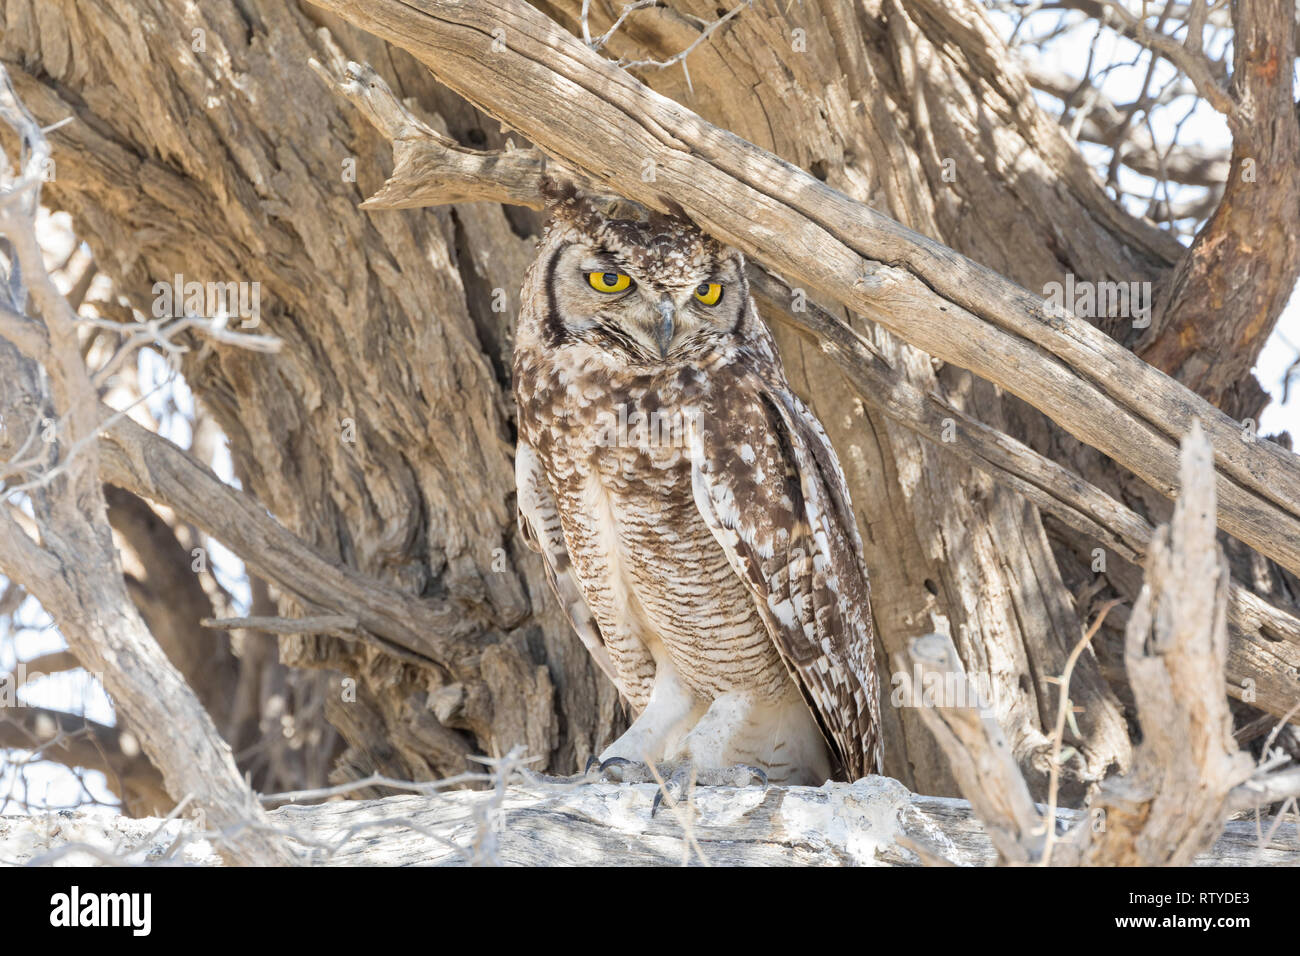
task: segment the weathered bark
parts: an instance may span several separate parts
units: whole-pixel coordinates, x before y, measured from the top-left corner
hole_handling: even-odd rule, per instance
[[[189,354],[184,374],[226,431],[246,486],[320,562],[321,574],[294,572],[275,545],[283,616],[363,609],[371,616],[354,642],[323,635],[281,638],[286,660],[357,680],[355,699],[335,693],[329,711],[350,745],[340,772],[422,778],[462,770],[465,756],[525,743],[557,769],[572,768],[621,727],[615,696],[552,606],[537,565],[513,537],[510,412],[504,399],[511,313],[492,310],[498,288],[513,308],[535,218],[484,204],[460,203],[432,213],[357,210],[392,170],[386,141],[305,67],[308,58],[333,59],[320,19],[349,56],[372,63],[430,124],[474,148],[500,147],[504,137],[402,52],[306,7],[269,0],[210,0],[196,7],[162,0],[7,0],[0,52],[42,122],[78,118],[52,135],[60,163],[49,196],[72,213],[101,266],[140,311],[150,312],[152,282],[171,278],[261,280],[266,327],[288,344],[276,359],[217,347]],[[765,2],[745,10],[691,54],[690,87],[680,69],[639,71],[655,89],[856,198],[1033,290],[1069,271],[1082,278],[1158,279],[1182,253],[1172,238],[1124,214],[1105,194],[1072,144],[1032,101],[1027,84],[974,3],[830,2],[791,9]],[[1078,541],[1051,544],[1035,507],[862,403],[814,344],[778,329],[791,380],[820,412],[843,459],[863,526],[885,652],[936,626],[952,633],[967,669],[991,677],[999,720],[1041,789],[1059,672],[1082,629],[1057,563]],[[1028,438],[1122,501],[1121,480],[996,389],[895,339],[882,325],[847,316],[915,392],[938,394],[958,412]],[[1130,759],[1123,713],[1090,655],[1074,677],[1081,733],[1074,779],[1089,781]],[[944,758],[910,710],[886,708],[887,769],[916,790],[956,792]],[[613,55],[665,57],[686,47],[700,32],[682,13],[714,18],[713,5],[691,1],[639,12],[612,39]],[[146,497],[151,466],[118,458],[116,478]],[[573,31],[581,3],[538,3]],[[351,609],[330,602],[334,579],[351,581]],[[931,336],[961,327],[957,315],[930,315]],[[1167,461],[1148,474],[1166,494],[1174,487]],[[605,29],[619,4],[594,3],[595,26]],[[987,345],[972,339],[952,357],[974,360]],[[1238,481],[1251,463],[1222,448]],[[806,51],[794,53],[793,29],[803,29]],[[192,30],[203,29],[204,51],[194,51]]]
[[[282,865],[294,862],[292,851],[266,831],[265,818],[206,711],[155,641],[126,593],[121,561],[112,543],[98,470],[98,434],[102,421],[97,394],[80,352],[75,313],[46,272],[34,225],[50,149],[40,126],[16,96],[6,71],[0,68],[0,116],[23,144],[17,174],[6,175],[0,194],[0,231],[7,255],[4,305],[0,312],[8,340],[0,342],[0,418],[7,426],[0,438],[0,450],[10,467],[28,451],[22,436],[40,433],[47,412],[56,424],[34,457],[41,474],[27,483],[6,486],[6,498],[25,489],[37,535],[31,537],[11,504],[0,507],[0,572],[28,590],[50,614],[77,659],[98,675],[143,751],[162,774],[168,793],[179,802],[193,800],[220,831],[220,852],[245,864]]]
[[[525,741],[558,766],[571,766],[605,744],[622,724],[615,695],[547,600],[542,573],[515,541],[510,431],[503,384],[510,315],[490,310],[497,286],[514,299],[529,249],[502,210],[470,205],[440,213],[367,213],[356,204],[382,182],[390,166],[388,145],[307,70],[307,59],[326,54],[317,24],[293,4],[216,2],[198,8],[170,2],[37,3],[6,2],[3,51],[22,93],[38,116],[76,115],[77,121],[55,133],[58,169],[48,197],[73,213],[99,264],[142,313],[151,313],[153,283],[180,273],[193,280],[261,281],[263,327],[287,343],[277,359],[222,349],[190,352],[183,372],[227,435],[247,488],[316,552],[403,596],[375,613],[393,622],[406,649],[476,634],[440,666],[321,635],[280,639],[287,663],[333,669],[349,685],[334,687],[328,709],[352,748],[341,760],[350,774],[383,770],[399,778],[428,778],[464,770],[464,755]],[[442,113],[459,138],[500,146],[501,136],[403,56],[344,26],[334,34],[356,56],[392,64],[394,82]],[[283,589],[282,614],[312,613],[301,590]],[[195,30],[202,30],[204,52],[194,52]]]
[[[992,841],[965,800],[911,794],[895,781],[873,776],[853,784],[761,789],[700,788],[691,817],[663,811],[650,817],[655,785],[591,785],[573,789],[532,785],[512,786],[503,792],[467,792],[282,807],[268,814],[276,825],[307,840],[311,862],[328,866],[463,866],[469,863],[534,866],[668,866],[709,864],[715,866],[915,866],[942,851],[945,861],[963,866],[991,866],[998,858]],[[39,817],[0,817],[0,857],[22,863],[94,865],[102,863],[176,861],[192,865],[218,865],[187,822],[75,816],[50,825]],[[1261,839],[1254,820],[1228,823],[1222,836],[1192,863],[1199,866],[1296,866],[1300,861],[1295,823],[1281,823],[1268,840]],[[1085,814],[1064,809],[1062,822],[1075,823]]]
[[[1272,774],[1267,766],[1255,767],[1234,741],[1229,705],[1220,690],[1227,653],[1228,566],[1216,539],[1212,449],[1198,426],[1183,442],[1182,491],[1169,524],[1159,527],[1147,563],[1147,577],[1128,623],[1125,650],[1128,674],[1143,732],[1131,772],[1104,781],[1091,805],[1099,825],[1084,821],[1058,837],[1054,784],[1045,815],[1030,800],[1024,780],[1009,757],[1000,727],[981,712],[979,702],[944,700],[922,712],[958,769],[959,784],[988,828],[1003,863],[1122,866],[1188,865],[1218,838],[1230,809],[1294,798],[1300,791],[1300,774],[1290,771]],[[912,656],[927,678],[965,677],[946,637],[933,633],[913,643]],[[1068,698],[1058,713],[1055,733],[1059,744],[1067,717]]]

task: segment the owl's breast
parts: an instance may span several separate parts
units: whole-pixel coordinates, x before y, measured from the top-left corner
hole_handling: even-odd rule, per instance
[[[789,678],[750,595],[699,512],[693,495],[688,424],[689,406],[657,394],[607,393],[621,400],[602,403],[579,391],[558,406],[542,443],[532,441],[551,480],[570,557],[616,666],[645,654],[667,654],[685,682],[705,699],[733,689],[757,689],[776,698],[785,691]]]

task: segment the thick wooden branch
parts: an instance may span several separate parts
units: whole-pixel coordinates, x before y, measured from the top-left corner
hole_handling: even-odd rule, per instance
[[[770,315],[811,333],[865,397],[893,419],[996,472],[1041,507],[1106,544],[1128,560],[1140,560],[1152,530],[1148,522],[1086,482],[1017,441],[912,385],[847,325],[805,297],[798,310],[790,307],[797,295],[785,282],[760,267],[751,266],[749,277],[753,294]],[[370,66],[338,59],[333,63],[334,75],[315,62],[315,71],[351,101],[393,143],[395,169],[382,188],[362,204],[363,208],[401,208],[450,204],[465,201],[487,201],[543,208],[542,183],[548,172],[546,156],[533,148],[503,152],[476,151],[460,146],[416,118]],[[570,174],[553,163],[549,174]]]
[[[1170,498],[1178,488],[1177,440],[1200,418],[1215,448],[1221,527],[1293,571],[1300,572],[1300,468],[1291,452],[1244,432],[1240,425],[1082,320],[1048,313],[1044,299],[850,198],[657,94],[520,0],[483,0],[472,5],[432,0],[416,7],[393,0],[313,0],[320,6],[411,52],[447,85],[548,152],[636,202],[661,211],[683,211],[709,232],[774,270],[861,313],[917,347],[990,380],[1035,406],[1075,436],[1121,463]]]
[[[996,728],[989,727],[967,700],[922,713],[953,763],[957,781],[987,824],[1004,861],[1101,865],[1187,865],[1217,838],[1230,810],[1293,794],[1300,781],[1292,771],[1276,774],[1255,771],[1232,737],[1232,718],[1221,688],[1227,653],[1228,572],[1215,535],[1215,505],[1210,448],[1198,427],[1183,444],[1182,488],[1171,523],[1157,531],[1147,563],[1147,578],[1126,629],[1126,666],[1143,732],[1130,773],[1106,780],[1091,805],[1098,818],[1081,823],[1059,841],[1018,794],[1023,782]],[[912,649],[917,666],[932,668],[942,687],[963,686],[964,673],[948,639],[933,634]],[[989,799],[989,794],[1010,794],[1004,799]],[[1068,679],[1063,679],[1062,693],[1068,695]]]
[[[407,796],[284,807],[269,813],[274,826],[301,838],[312,862],[322,865],[464,865],[467,861],[511,865],[666,865],[692,864],[769,866],[918,865],[920,852],[940,854],[959,865],[982,866],[996,862],[996,848],[965,801],[916,795],[889,778],[870,777],[854,784],[760,789],[701,788],[695,792],[695,814],[689,818],[662,811],[650,818],[655,786],[591,785],[570,789],[540,785],[513,786],[503,791],[458,791],[435,796]],[[80,814],[50,826],[40,817],[0,817],[0,858],[19,863],[183,862],[213,866],[221,862],[200,842],[190,821],[111,820]],[[1194,862],[1199,865],[1296,866],[1300,861],[1295,824],[1283,823],[1262,846],[1253,820],[1228,823],[1223,835]],[[1083,815],[1076,811],[1061,811],[1062,820],[1073,823]]]
[[[255,574],[310,603],[351,618],[387,652],[435,663],[458,675],[467,676],[475,660],[470,640],[483,626],[467,609],[454,608],[448,603],[420,599],[346,567],[326,560],[285,528],[245,494],[237,491],[177,446],[128,419],[119,419],[106,430],[101,439],[101,473],[104,480],[169,506],[183,519],[219,539],[243,560]]]
[[[486,151],[464,147],[415,116],[371,66],[346,60],[330,38],[327,30],[320,33],[332,53],[329,68],[312,59],[310,66],[322,79],[353,104],[393,145],[394,170],[381,188],[359,205],[369,210],[429,207],[464,202],[485,201],[541,209],[546,205],[540,186],[546,175],[568,179],[595,194],[600,188],[575,169],[562,165],[533,147]]]
[[[543,203],[535,185],[547,169],[547,157],[533,148],[504,151],[482,151],[465,148],[419,119],[400,103],[382,78],[369,66],[357,66],[340,81],[335,77],[345,70],[344,58],[329,38],[328,31],[320,31],[332,54],[333,74],[314,59],[309,65],[327,82],[350,101],[394,144],[394,171],[382,188],[360,205],[368,209],[416,208],[457,202],[492,201],[541,209]]]
[[[758,265],[750,264],[748,275],[752,292],[765,315],[810,334],[868,403],[899,424],[927,438],[1015,490],[1037,506],[1130,562],[1141,563],[1155,529],[1144,518],[1073,472],[932,393],[920,390],[897,371],[853,328]],[[343,61],[341,57],[332,62],[333,74],[316,63],[317,72],[360,108],[394,143],[396,168],[384,187],[363,205],[369,208],[414,205],[438,205],[461,201],[469,193],[477,200],[542,207],[542,181],[548,170],[542,154],[532,149],[503,154],[465,149],[420,122],[369,66]],[[1300,659],[1300,621],[1234,584],[1230,595],[1234,653],[1228,673],[1229,690],[1240,695],[1248,680],[1253,682],[1257,706],[1278,717],[1289,712],[1294,699],[1294,667]],[[422,156],[421,163],[403,162],[402,154]],[[437,164],[446,162],[455,172],[440,173]],[[454,184],[472,178],[472,191]],[[527,162],[506,161],[508,156],[527,156]]]

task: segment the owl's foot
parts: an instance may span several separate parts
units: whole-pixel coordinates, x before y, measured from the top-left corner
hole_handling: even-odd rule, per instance
[[[767,775],[762,769],[747,765],[738,765],[722,768],[701,768],[693,766],[689,761],[665,766],[660,770],[668,770],[652,803],[651,816],[654,817],[663,802],[671,809],[686,799],[691,788],[701,786],[743,788],[756,785],[765,789],[768,785]]]
[[[533,783],[553,785],[577,785],[596,782],[600,782],[599,774],[592,772],[597,770],[600,763],[595,756],[589,758],[583,772],[571,775],[552,775],[530,770],[523,770],[522,774],[528,782]]]
[[[557,785],[577,785],[597,783],[626,783],[630,784],[655,782],[655,774],[647,764],[620,757],[612,757],[602,762],[597,756],[590,756],[582,772],[572,775],[550,775],[532,771],[523,771],[524,775],[530,782]]]
[[[656,765],[614,756],[603,761],[591,756],[581,774],[557,777],[536,773],[528,773],[529,780],[540,783],[578,785],[596,783],[638,784],[655,783],[659,785],[652,805],[651,816],[655,816],[662,804],[671,808],[684,801],[693,786],[744,788],[756,785],[765,788],[769,785],[767,775],[761,768],[748,765],[738,765],[722,768],[697,767],[688,761],[667,762]]]
[[[651,783],[656,781],[654,769],[646,763],[615,756],[599,762],[594,756],[588,763],[588,770],[594,772],[596,781],[628,784]]]

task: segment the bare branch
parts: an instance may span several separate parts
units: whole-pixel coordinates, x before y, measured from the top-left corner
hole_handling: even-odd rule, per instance
[[[1154,529],[1145,519],[1069,470],[931,393],[921,391],[900,374],[853,328],[768,271],[751,263],[748,274],[751,290],[766,316],[811,334],[868,402],[893,420],[922,435],[991,475],[1070,527],[1085,533],[1128,561],[1138,563],[1144,557]],[[1231,599],[1235,658],[1229,686],[1237,691],[1248,676],[1260,686],[1257,705],[1277,715],[1290,706],[1290,698],[1277,689],[1290,684],[1291,667],[1285,648],[1268,641],[1272,653],[1260,653],[1241,644],[1263,626],[1300,646],[1300,621],[1258,599],[1246,589],[1234,584]],[[475,153],[473,164],[461,168],[478,179],[472,193],[479,199],[540,207],[544,164],[517,167],[493,160],[491,153]],[[441,203],[449,200],[439,185],[443,177],[433,168],[412,169],[399,188],[415,202]],[[364,84],[368,115],[389,110],[409,117],[381,80]],[[379,127],[387,135],[404,130],[408,149],[422,133],[404,120]],[[346,65],[347,76],[362,78],[372,75],[370,68],[353,63]]]
[[[1300,570],[1300,470],[1292,453],[1266,442],[1244,441],[1241,426],[1072,315],[1046,317],[1043,300],[931,240],[918,235],[647,89],[526,4],[513,0],[486,0],[473,6],[431,1],[417,9],[389,0],[362,5],[352,0],[316,1],[410,51],[460,94],[515,127],[534,142],[655,210],[679,207],[720,239],[855,310],[931,354],[982,375],[1036,406],[1073,435],[1119,461],[1166,496],[1177,490],[1177,438],[1199,417],[1213,439],[1219,470],[1220,521],[1225,530],[1292,570]],[[509,42],[488,67],[475,39],[505,28]],[[657,163],[654,183],[641,178],[646,157]],[[589,118],[579,128],[562,120],[576,111]],[[626,135],[610,139],[601,130],[624,129]]]
[[[1300,126],[1293,97],[1292,76],[1296,57],[1295,4],[1289,0],[1245,0],[1232,4],[1234,32],[1232,89],[1240,106],[1233,124],[1232,170],[1216,210],[1168,281],[1168,289],[1138,350],[1143,359],[1172,374],[1209,399],[1242,418],[1257,417],[1260,406],[1256,393],[1241,393],[1240,382],[1246,380],[1300,276],[1300,240],[1293,226],[1300,203]]]
[[[222,630],[243,629],[279,634],[296,634],[327,633],[356,640],[357,619],[348,615],[323,615],[321,616],[296,618],[260,617],[225,618],[221,619],[205,618],[200,621],[202,627]]]
[[[314,59],[309,62],[312,69],[352,103],[394,143],[395,169],[381,190],[361,204],[364,209],[393,209],[476,201],[500,201],[540,209],[542,200],[533,186],[546,169],[546,157],[532,148],[490,153],[465,148],[421,121],[399,102],[383,79],[371,67],[345,61],[335,48],[334,74]],[[494,183],[491,190],[484,189],[485,180]]]
[[[1143,731],[1131,774],[1107,782],[1094,805],[1107,815],[1103,832],[1087,831],[1083,856],[1091,863],[1117,865],[1128,863],[1185,865],[1217,836],[1226,817],[1228,793],[1251,775],[1250,760],[1236,749],[1227,702],[1220,690],[1227,653],[1226,610],[1228,575],[1214,530],[1215,495],[1209,444],[1197,427],[1184,442],[1182,488],[1170,526],[1160,529],[1147,564],[1147,580],[1130,617],[1126,635],[1125,660]]]
[[[945,697],[950,687],[958,689],[960,700],[920,701],[918,712],[949,758],[955,780],[985,827],[1002,860],[1019,865],[1037,860],[1041,853],[1044,825],[1002,730],[989,709],[989,702],[978,699],[978,689],[969,681],[950,637],[935,633],[913,640],[909,649],[912,662],[920,669],[924,687],[937,687]],[[896,672],[911,680],[909,663],[900,657],[894,663]],[[912,685],[911,694],[920,696],[922,689]]]
[[[174,509],[180,517],[226,544],[259,576],[314,605],[354,618],[389,653],[437,662],[448,668],[465,668],[470,638],[482,631],[483,622],[468,610],[444,602],[423,600],[321,557],[243,493],[229,487],[207,468],[172,443],[126,418],[113,424],[104,435],[100,450],[103,479]]]
[[[154,813],[165,811],[172,803],[165,790],[161,774],[141,752],[135,737],[119,728],[104,725],[80,715],[64,713],[46,708],[19,705],[0,708],[0,747],[37,751],[40,758],[68,766],[100,771],[107,777],[110,787],[121,796]]]
[[[626,69],[643,68],[664,69],[680,62],[684,70],[688,88],[694,91],[686,61],[690,53],[707,40],[719,28],[738,14],[743,9],[752,5],[753,0],[744,0],[740,4],[716,19],[705,24],[698,37],[679,53],[662,60],[646,60],[620,61],[619,65]],[[602,44],[616,28],[611,27],[610,31],[602,39]]]
[[[174,794],[196,793],[214,821],[224,825],[261,820],[262,812],[205,711],[149,633],[125,591],[120,561],[112,545],[98,470],[97,436],[102,422],[99,399],[80,353],[75,314],[46,272],[34,225],[47,146],[39,126],[18,100],[6,71],[0,66],[0,114],[22,137],[25,152],[21,175],[0,192],[0,230],[11,251],[7,286],[12,304],[21,308],[29,292],[43,319],[50,345],[43,362],[51,400],[66,427],[68,444],[83,449],[75,460],[67,456],[64,475],[41,491],[37,517],[41,546],[25,534],[7,508],[0,512],[0,571],[25,586],[58,624],[73,653],[90,668],[103,674],[105,689]],[[250,863],[291,863],[296,858],[284,844],[251,830],[232,835],[225,847],[232,859]],[[31,376],[30,361],[5,348],[0,354],[6,376],[17,381]],[[3,394],[5,420],[21,418],[20,398],[11,390]]]
[[[1208,59],[1201,49],[1199,39],[1192,45],[1181,42],[1157,28],[1153,29],[1147,26],[1143,17],[1131,13],[1120,0],[1102,0],[1101,6],[1112,13],[1125,30],[1135,41],[1159,54],[1188,77],[1202,97],[1215,109],[1226,116],[1231,124],[1235,121],[1237,113],[1236,104],[1220,79],[1226,72],[1224,65]]]
[[[1076,138],[1114,148],[1123,164],[1144,175],[1189,185],[1206,186],[1221,186],[1229,176],[1230,162],[1229,150],[1198,145],[1174,146],[1163,156],[1144,126],[1126,130],[1123,120],[1139,103],[1113,104],[1086,80],[1078,80],[1060,71],[1049,69],[1039,63],[1025,66],[1026,77],[1034,87],[1067,102],[1083,84],[1088,87],[1090,109],[1076,115],[1077,129],[1072,131]]]

